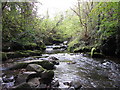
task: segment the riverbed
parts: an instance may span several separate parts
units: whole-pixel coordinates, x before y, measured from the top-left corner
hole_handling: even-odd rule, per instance
[[[56,69],[54,70],[55,74],[54,79],[58,80],[60,84],[59,88],[64,88],[66,87],[63,83],[67,82],[76,81],[76,80],[80,82],[82,86],[82,88],[117,88],[119,87],[120,89],[120,64],[110,59],[105,58],[99,59],[101,58],[94,58],[88,57],[84,54],[80,53],[66,53],[64,49],[53,49],[50,47],[48,47],[45,52],[42,56],[35,58],[38,59],[43,60],[47,58],[47,57],[51,57],[51,56],[55,57],[59,59],[59,65],[56,65]],[[13,59],[10,61],[3,63],[3,69],[13,64],[12,63],[12,62],[17,61],[22,61],[36,59],[32,57],[28,57],[26,58],[21,58]],[[7,64],[9,65],[6,65]]]

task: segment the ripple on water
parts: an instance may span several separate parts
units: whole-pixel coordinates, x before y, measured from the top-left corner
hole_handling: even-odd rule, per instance
[[[110,60],[104,59],[94,59],[86,57],[85,57],[81,54],[75,54],[71,53],[73,54],[63,53],[60,53],[56,54],[44,54],[41,56],[46,56],[48,57],[53,56],[59,59],[60,63],[59,65],[56,65],[55,75],[55,79],[56,77],[60,82],[60,86],[63,87],[63,86],[65,87],[67,86],[63,85],[63,82],[76,80],[80,80],[83,87],[87,88],[94,87],[120,87],[120,79],[119,81],[120,75],[120,64],[118,64]],[[66,64],[69,62],[77,62],[74,64]],[[26,60],[31,58],[27,58],[24,60]]]
[[[61,60],[59,61],[64,61],[62,62],[60,62],[60,65],[58,65],[56,71],[55,70],[56,74],[55,76],[59,79],[58,80],[62,82],[65,81],[73,80],[77,79],[81,80],[81,82],[84,88],[85,87],[113,87],[118,86],[117,83],[119,82],[118,78],[120,78],[120,73],[118,69],[120,67],[118,67],[119,65],[113,62],[109,62],[108,60],[94,59],[86,57],[84,57],[80,54],[75,55],[71,54],[65,54],[67,53],[62,54],[62,53],[60,54],[55,54],[55,57],[59,58]],[[64,62],[65,61],[73,61],[77,62],[76,64],[72,65],[68,65],[67,62]],[[109,74],[112,73],[112,75]]]

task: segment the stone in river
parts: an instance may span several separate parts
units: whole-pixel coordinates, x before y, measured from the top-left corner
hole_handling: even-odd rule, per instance
[[[44,71],[45,70],[41,65],[35,64],[29,64],[26,69],[26,70],[31,71],[39,72],[39,73]]]
[[[48,58],[48,59],[55,60],[59,60],[59,59],[53,56],[49,57]]]
[[[23,89],[30,90],[34,90],[32,88],[28,83],[24,82],[25,83],[22,83],[12,88],[12,90],[25,90]]]
[[[80,89],[82,86],[79,80],[74,80],[76,81],[71,81],[70,84],[70,86],[74,87],[76,89]]]
[[[51,83],[53,79],[54,75],[54,71],[50,70],[46,71],[45,71],[41,73],[41,81],[43,84],[47,84],[47,85]]]

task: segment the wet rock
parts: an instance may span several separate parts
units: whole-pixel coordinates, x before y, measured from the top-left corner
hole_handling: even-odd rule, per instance
[[[65,82],[62,84],[69,86],[70,86],[70,82]]]
[[[29,90],[33,90],[31,86],[27,83],[24,82],[24,83],[18,85],[12,88],[12,90],[21,90],[25,89]]]
[[[16,80],[15,81],[15,85],[22,84],[20,83],[26,82],[27,79],[29,75],[37,73],[35,72],[31,71],[33,72],[24,72],[20,74],[18,74]]]
[[[7,70],[15,70],[25,68],[27,67],[28,63],[23,63],[25,62],[21,63],[18,63],[8,68]]]
[[[41,78],[48,78],[52,79],[54,76],[54,71],[50,70],[46,71],[45,71],[41,73]]]
[[[69,85],[72,87],[74,87],[76,89],[80,89],[82,86],[79,80],[75,80],[77,81],[71,81]]]
[[[47,89],[47,85],[45,84],[40,84],[38,88],[41,89]]]
[[[62,84],[69,86],[70,90],[79,90],[82,86],[79,80],[75,80],[77,81],[65,82]]]
[[[8,68],[8,70],[13,70],[25,68],[29,65],[27,64],[36,64],[40,65],[44,68],[48,70],[50,70],[54,69],[54,64],[49,61],[44,60],[46,61],[40,60],[29,60],[31,61],[18,62],[14,65]]]
[[[51,70],[55,68],[53,63],[52,63],[49,61],[42,61],[40,64],[42,67],[48,70]]]
[[[39,72],[43,72],[45,69],[41,66],[37,64],[29,64],[26,69],[26,70],[31,71]]]
[[[27,76],[26,81],[27,82],[32,79],[35,78],[40,78],[41,77],[41,73],[37,72],[39,73],[34,73]]]
[[[54,80],[51,82],[51,86],[54,87],[59,87],[59,81],[58,80]]]
[[[69,87],[68,90],[77,90],[77,89],[74,88],[74,87]],[[80,90],[78,89],[78,90]]]
[[[54,71],[50,70],[46,71],[45,71],[41,73],[41,82],[48,85],[49,84],[52,82],[54,75]]]
[[[23,63],[32,64],[36,64],[40,65],[44,68],[48,70],[54,69],[54,64],[49,61],[45,60],[30,60],[32,61],[27,61]]]
[[[38,78],[32,78],[32,79],[28,81],[28,84],[33,88],[37,88],[40,84],[40,80],[39,82],[40,78],[41,77],[36,77]]]
[[[49,57],[48,58],[48,59],[55,60],[59,60],[59,59],[53,56]]]
[[[3,88],[9,88],[15,85],[15,77],[12,75],[8,75],[4,74],[1,79],[1,84],[0,84],[2,87]]]
[[[53,56],[49,57],[48,56],[48,60],[54,64],[55,65],[59,65],[59,60],[58,62],[59,59]]]
[[[51,60],[53,61],[49,61],[55,65],[59,65],[59,62],[57,61]]]
[[[15,80],[13,75],[11,76],[4,75],[3,77],[2,75],[2,79],[4,83],[14,82]]]

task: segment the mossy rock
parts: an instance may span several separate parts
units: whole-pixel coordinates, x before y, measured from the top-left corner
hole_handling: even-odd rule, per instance
[[[25,89],[29,90],[33,90],[33,89],[29,84],[24,82],[25,83],[23,83],[12,88],[12,90],[21,90]]]
[[[28,64],[27,68],[25,69],[29,71],[34,71],[39,73],[45,71],[45,70],[41,65],[35,64]]]
[[[16,62],[14,66],[13,64],[13,66],[8,68],[10,70],[14,70],[19,69],[26,68],[28,64],[36,64],[40,65],[45,69],[50,70],[54,69],[54,64],[48,61],[36,60],[31,60],[33,61],[28,61],[20,62]]]
[[[8,68],[8,70],[13,70],[26,68],[28,64],[29,63],[18,63]]]
[[[48,70],[41,73],[41,78],[44,79],[44,78],[51,79],[54,77],[54,71],[50,70]]]
[[[46,71],[45,71],[41,73],[41,82],[48,85],[52,82],[54,75],[54,71],[50,70]]]
[[[42,67],[48,70],[50,70],[54,69],[54,64],[48,61],[42,61],[40,64]]]

